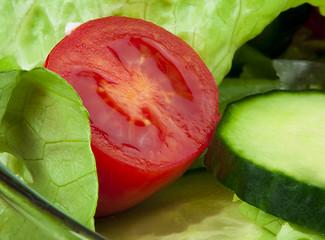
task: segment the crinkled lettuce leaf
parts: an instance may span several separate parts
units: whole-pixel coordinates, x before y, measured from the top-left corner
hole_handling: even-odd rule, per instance
[[[257,35],[283,11],[300,5],[304,3],[309,3],[319,7],[325,13],[325,2],[321,0],[237,0],[230,1],[224,0],[207,0],[203,1],[191,0],[90,0],[73,1],[59,0],[54,1],[40,0],[12,1],[0,0],[0,58],[10,56],[14,58],[23,69],[29,69],[33,67],[42,65],[47,55],[59,40],[63,38],[65,25],[69,22],[84,22],[91,19],[112,15],[120,15],[145,19],[163,27],[182,38],[197,51],[214,75],[217,85],[221,82],[230,68],[234,53],[243,44]]]
[[[4,57],[0,59],[0,71],[4,71],[12,69],[20,69],[20,67],[17,63],[13,57]]]
[[[4,71],[0,73],[0,161],[4,164],[24,182],[58,208],[89,228],[94,229],[94,215],[97,203],[98,186],[95,161],[90,145],[90,130],[88,114],[77,94],[67,82],[57,75],[43,68],[37,68],[30,71],[18,70]],[[0,201],[0,235],[6,239],[43,239],[37,234],[41,234],[40,227],[29,222],[20,213],[19,209],[10,206],[5,201]]]
[[[295,224],[290,223],[272,215],[265,212],[247,203],[243,202],[239,206],[239,210],[243,216],[255,223],[276,236],[274,239],[275,240],[325,240],[325,235],[299,226]]]
[[[107,237],[111,240],[176,240],[216,240],[273,240],[275,235],[242,216],[238,208],[239,202],[233,203],[233,192],[217,182],[212,174],[203,169],[197,169],[188,173],[174,183],[155,195],[141,203],[137,206],[124,212],[96,220],[96,228],[99,233]]]
[[[120,15],[141,18],[158,24],[182,38],[196,50],[211,70],[218,84],[222,81],[229,70],[235,51],[243,44],[257,35],[274,19],[284,10],[307,3],[320,7],[321,11],[325,15],[325,2],[321,0],[206,0],[202,1],[192,0],[71,0],[58,0],[54,1],[40,0],[11,1],[0,0],[0,58],[4,59],[0,65],[0,70],[19,68],[28,69],[42,65],[46,57],[55,44],[63,38],[65,25],[69,22],[85,22],[91,19],[113,15]],[[59,207],[80,221],[91,226],[94,207],[91,203],[90,198],[98,195],[90,193],[96,188],[89,187],[95,178],[92,174],[88,175],[83,167],[85,162],[78,166],[69,165],[65,157],[72,155],[70,147],[65,149],[62,155],[57,156],[60,149],[70,144],[58,136],[62,133],[62,126],[69,130],[73,128],[74,124],[82,124],[75,118],[64,117],[58,122],[48,119],[43,109],[50,109],[56,105],[47,98],[41,99],[42,95],[36,98],[30,98],[31,105],[36,105],[34,101],[41,101],[45,106],[37,111],[25,116],[25,100],[30,97],[31,92],[25,92],[27,88],[23,83],[33,78],[40,79],[42,70],[34,70],[30,73],[24,71],[12,72],[6,72],[7,76],[0,79],[0,103],[1,129],[1,151],[9,152],[16,162],[3,160],[12,164],[11,169],[21,178]],[[274,86],[275,82],[263,81],[256,83],[256,79],[252,78],[251,88],[243,87],[237,92],[230,89],[230,99],[257,91],[261,82],[261,90]],[[184,236],[194,231],[193,239],[200,238],[203,230],[206,237],[215,236],[215,230],[210,229],[204,220],[201,225],[197,224],[196,229],[188,228]],[[69,94],[52,82],[53,86],[45,83],[46,94],[70,101]],[[78,180],[70,182],[56,171],[60,168],[60,173],[67,171],[78,179],[82,179],[81,175],[77,178],[79,166],[84,177],[89,176],[84,182]],[[48,145],[49,149],[43,152],[48,162],[32,160],[43,155],[39,148]],[[42,123],[49,127],[48,139],[42,135]],[[0,224],[4,232],[13,231],[8,224]],[[41,82],[31,83],[35,92]],[[94,162],[91,161],[89,169],[94,174]],[[246,76],[252,73],[251,66],[247,66]],[[64,138],[69,134],[74,139],[77,135],[68,131]],[[15,80],[6,86],[7,77]],[[34,178],[35,171],[40,173],[36,182]],[[52,128],[58,124],[59,134]],[[88,146],[82,148],[87,150],[86,156],[89,160]],[[74,156],[82,161],[85,159],[80,156]],[[27,121],[33,119],[35,126]],[[86,214],[88,208],[92,209],[90,214]],[[49,169],[57,169],[52,172],[45,172]],[[56,162],[61,156],[64,161]],[[238,84],[229,84],[230,88]],[[75,103],[80,104],[76,96]],[[195,208],[200,205],[195,204],[191,207]],[[18,138],[19,134],[27,137]],[[51,112],[52,117],[58,113]],[[7,111],[9,104],[12,110]],[[43,144],[47,141],[54,144]],[[243,82],[239,85],[243,86],[247,83]],[[249,229],[242,226],[242,230]],[[226,233],[220,230],[221,235]],[[11,139],[8,143],[6,138]],[[21,121],[16,120],[17,116]]]

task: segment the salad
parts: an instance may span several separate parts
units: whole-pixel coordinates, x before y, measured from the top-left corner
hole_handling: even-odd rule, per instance
[[[110,239],[307,239],[325,239],[321,234],[287,222],[240,201],[232,192],[221,185],[202,165],[203,154],[187,173],[173,184],[131,209],[103,218],[94,219],[98,194],[98,183],[95,160],[90,145],[90,130],[88,114],[76,92],[69,84],[56,74],[41,67],[51,50],[63,37],[66,24],[72,22],[85,22],[89,20],[109,16],[125,16],[150,21],[180,37],[196,51],[211,71],[220,92],[219,109],[221,114],[228,103],[246,96],[280,88],[320,88],[324,85],[318,76],[308,78],[311,72],[318,72],[321,77],[323,69],[324,34],[322,28],[316,27],[321,18],[318,11],[325,13],[325,4],[322,0],[298,1],[230,1],[114,1],[16,1],[12,2],[3,0],[1,4],[0,65],[0,116],[1,122],[0,133],[1,161],[11,172],[3,170],[3,175],[10,176],[13,182],[17,182],[16,188],[29,189],[22,193],[15,192],[8,198],[10,186],[2,184],[0,230],[2,239],[62,239],[83,238],[77,233],[58,227],[62,224],[74,229],[85,229],[76,222],[69,222],[70,217]],[[49,221],[36,221],[26,210],[26,196],[42,196],[38,201],[47,203],[41,209],[29,208],[32,213],[53,208],[44,219]],[[102,238],[88,230],[84,230],[90,239]],[[276,20],[262,34],[255,38],[272,20]],[[309,5],[295,8],[305,3],[317,6],[317,10]],[[290,14],[280,13],[289,10]],[[289,22],[289,27],[282,29]]]

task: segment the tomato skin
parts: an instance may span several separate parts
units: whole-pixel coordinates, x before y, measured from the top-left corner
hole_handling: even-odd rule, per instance
[[[44,66],[65,78],[77,91],[89,113],[92,133],[92,147],[96,160],[99,183],[99,196],[96,216],[103,216],[124,210],[137,204],[172,182],[184,173],[208,145],[219,119],[218,108],[218,93],[213,76],[194,50],[181,39],[153,24],[142,20],[123,17],[108,17],[91,21],[80,26],[58,44],[49,55]]]
[[[182,164],[166,169],[154,170],[139,168],[135,166],[125,164],[117,159],[107,158],[107,155],[100,150],[93,146],[92,147],[96,159],[106,159],[106,161],[97,161],[97,169],[99,180],[99,193],[110,193],[108,194],[100,194],[99,196],[96,216],[104,216],[116,213],[124,210],[141,202],[159,190],[171,183],[179,177],[180,177],[184,170],[188,168],[191,161],[185,162]],[[108,204],[115,207],[111,208],[107,207]]]

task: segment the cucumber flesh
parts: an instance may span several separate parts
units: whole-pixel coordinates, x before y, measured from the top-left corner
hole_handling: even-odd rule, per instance
[[[215,136],[208,151],[205,161],[206,168],[214,171],[218,179],[225,185],[235,191],[239,198],[267,212],[284,219],[313,229],[325,234],[325,93],[318,91],[301,91],[297,92],[283,91],[273,91],[269,93],[252,96],[233,103],[228,106],[216,130]]]

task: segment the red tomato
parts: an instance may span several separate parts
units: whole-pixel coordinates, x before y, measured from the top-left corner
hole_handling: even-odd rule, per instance
[[[218,92],[212,74],[194,50],[182,40],[160,27],[142,20],[123,17],[108,17],[87,22],[79,27],[61,41],[50,53],[45,63],[45,67],[57,73],[67,80],[79,94],[89,114],[92,133],[92,149],[96,159],[99,182],[99,198],[96,216],[101,216],[114,213],[133,206],[172,182],[183,174],[208,145],[219,118],[218,111]]]

